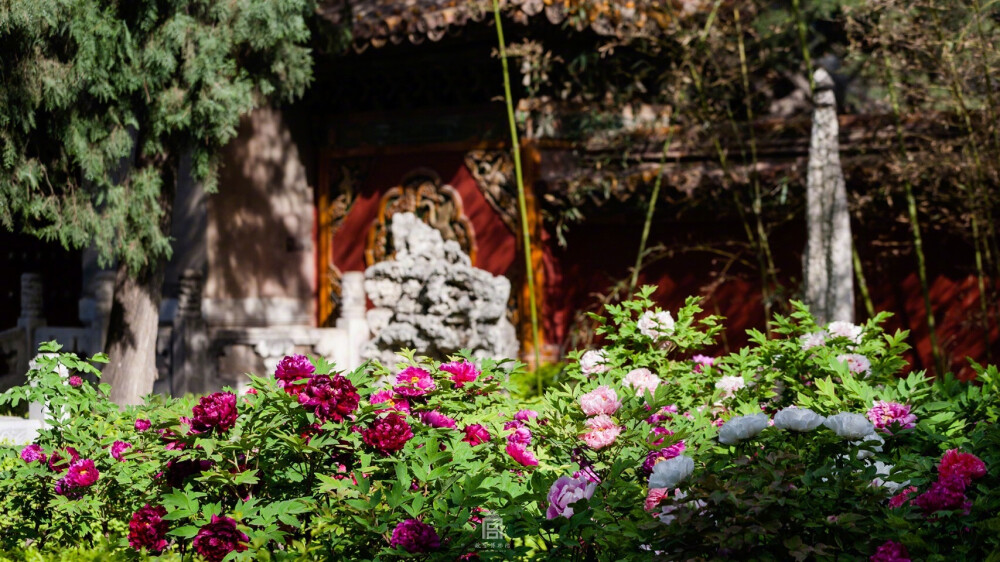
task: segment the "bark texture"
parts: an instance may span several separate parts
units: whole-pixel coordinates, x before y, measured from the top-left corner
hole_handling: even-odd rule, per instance
[[[807,183],[807,244],[804,256],[805,299],[818,322],[843,321],[852,322],[854,317],[854,299],[852,257],[852,238],[845,182],[839,156],[839,127],[832,79],[826,70],[820,69],[815,72],[816,105],[811,136]]]
[[[157,337],[164,267],[157,263],[133,278],[124,264],[119,264],[116,277],[114,296],[109,324],[107,352],[111,361],[104,368],[102,381],[111,384],[111,400],[120,405],[140,404],[142,397],[152,392],[157,375],[155,350]]]

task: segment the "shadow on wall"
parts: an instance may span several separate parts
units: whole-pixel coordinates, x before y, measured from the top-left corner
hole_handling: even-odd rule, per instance
[[[278,109],[261,109],[242,119],[237,138],[223,152],[219,193],[208,197],[209,223],[207,236],[209,269],[205,294],[208,299],[231,300],[263,323],[271,323],[269,308],[259,302],[279,302],[292,309],[291,317],[312,319],[313,297],[315,293],[313,243],[313,192],[305,162],[311,162],[308,147],[299,148],[286,119]]]

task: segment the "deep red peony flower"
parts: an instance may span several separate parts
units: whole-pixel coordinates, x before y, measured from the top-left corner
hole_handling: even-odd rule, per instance
[[[74,447],[66,447],[63,451],[57,450],[52,453],[48,460],[48,465],[49,469],[58,472],[64,472],[71,464],[79,459],[79,455]]]
[[[331,377],[326,375],[316,375],[310,378],[298,394],[298,401],[308,410],[312,412],[322,421],[332,420],[339,422],[356,410],[359,403],[360,397],[356,389],[348,379],[340,375],[336,374]]]
[[[985,476],[987,472],[985,463],[973,454],[960,452],[956,448],[948,451],[944,454],[938,467],[939,478],[945,478],[955,475],[960,476],[967,486],[973,480]]]
[[[391,454],[402,449],[405,444],[413,435],[411,428],[404,418],[393,412],[383,417],[376,419],[369,428],[363,430],[362,435],[364,443],[387,455]]]
[[[408,519],[397,524],[392,533],[390,543],[392,547],[401,548],[411,553],[426,553],[438,549],[440,545],[440,538],[431,526],[416,519]]]
[[[193,540],[193,548],[209,562],[220,562],[232,551],[242,552],[246,550],[249,537],[237,529],[236,520],[223,516],[213,515],[210,523],[201,528]]]
[[[302,355],[291,355],[283,358],[276,367],[275,378],[279,381],[279,385],[289,394],[296,395],[305,387],[301,384],[294,384],[298,381],[311,378],[315,372],[315,368],[306,356]]]
[[[215,429],[221,432],[227,431],[235,425],[237,418],[236,398],[235,394],[227,392],[217,392],[200,399],[198,404],[194,406],[191,424],[192,430],[199,433],[209,432]]]
[[[910,562],[909,555],[904,545],[890,540],[882,545],[877,549],[875,554],[870,557],[870,562]]]
[[[129,527],[128,540],[131,547],[137,550],[147,549],[150,553],[159,554],[168,544],[166,534],[168,530],[168,522],[162,519],[166,514],[165,508],[161,506],[152,507],[148,503],[133,514]]]

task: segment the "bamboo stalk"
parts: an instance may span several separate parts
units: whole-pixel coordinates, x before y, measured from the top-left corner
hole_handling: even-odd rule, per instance
[[[659,196],[666,159],[672,140],[672,128],[668,128],[668,132],[667,137],[664,143],[655,181],[640,241],[639,249],[632,275],[629,288],[629,294],[634,294],[645,253],[647,241],[656,204]]]
[[[526,276],[529,294],[529,301],[537,390],[540,397],[542,393],[542,386],[540,354],[540,347],[533,267],[530,234],[520,154],[520,146],[513,106],[509,69],[498,0],[493,0],[494,17],[498,36],[499,54],[502,64],[504,83],[505,100],[510,131],[518,198],[519,210],[521,217],[523,248],[525,258]]]
[[[856,246],[852,242],[852,254],[854,267],[854,271],[858,281],[859,287],[868,317],[871,318],[875,316],[875,311],[864,274],[861,260]]]

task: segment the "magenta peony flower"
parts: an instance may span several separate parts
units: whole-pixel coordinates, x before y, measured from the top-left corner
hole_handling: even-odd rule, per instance
[[[301,390],[302,385],[294,384],[298,381],[309,378],[315,373],[315,368],[306,356],[302,355],[290,355],[283,358],[278,364],[275,371],[275,377],[279,382],[279,384],[287,393],[295,395]]]
[[[716,360],[716,358],[698,354],[692,357],[692,361],[695,363],[694,372],[701,373],[705,369],[713,366]]]
[[[904,506],[909,500],[909,496],[919,489],[915,486],[909,486],[891,498],[888,503],[890,508],[894,509]]]
[[[68,384],[73,387],[78,387],[83,384],[83,380],[80,376],[74,375],[68,378]]]
[[[610,415],[615,413],[621,405],[616,393],[613,389],[606,385],[602,385],[596,389],[579,397],[579,402],[584,413],[588,415],[594,415],[605,414]]]
[[[46,457],[41,446],[37,444],[31,444],[21,449],[20,456],[24,462],[29,463],[37,461],[45,462],[47,457]]]
[[[437,428],[456,428],[456,420],[445,415],[436,410],[432,410],[434,411],[422,412],[420,416],[421,421],[426,425]]]
[[[413,435],[410,427],[404,418],[393,412],[383,417],[376,419],[369,428],[363,429],[362,434],[364,443],[387,455],[401,450],[405,444]]]
[[[892,433],[893,425],[897,429],[908,429],[914,427],[917,417],[910,413],[911,406],[894,402],[876,401],[872,408],[867,413],[867,417],[874,425],[876,430],[881,430],[887,433]]]
[[[191,422],[192,430],[198,433],[209,432],[215,429],[221,432],[227,431],[235,425],[237,417],[237,411],[236,407],[237,399],[235,394],[227,392],[217,392],[200,399],[197,405],[193,407],[193,414]]]
[[[148,430],[151,426],[150,420],[140,418],[135,420],[134,426],[135,430],[141,432]]]
[[[526,446],[530,444],[532,439],[532,433],[527,427],[517,427],[511,434],[507,436],[508,443],[514,443],[515,445]]]
[[[49,469],[55,472],[62,472],[68,469],[70,465],[79,459],[79,455],[74,447],[66,447],[61,454],[60,450],[53,451],[48,460],[48,465]],[[66,456],[63,455],[64,452]]]
[[[508,442],[505,450],[514,460],[524,466],[537,466],[538,464],[537,458],[524,446],[514,443]]]
[[[987,471],[985,463],[973,454],[959,452],[956,448],[948,451],[944,454],[938,467],[939,479],[954,476],[960,477],[967,486],[973,480],[986,475]]]
[[[538,412],[533,410],[527,409],[522,409],[517,412],[514,416],[514,420],[524,423],[538,417]]]
[[[875,553],[870,558],[870,562],[910,562],[909,555],[904,545],[890,540],[878,547]]]
[[[426,553],[438,549],[440,545],[440,538],[431,526],[416,519],[406,519],[398,524],[393,530],[390,541],[390,546],[403,549],[410,553]]]
[[[397,385],[393,389],[400,395],[406,397],[414,397],[423,395],[435,389],[436,385],[430,373],[423,369],[411,365],[399,373],[396,378]]]
[[[924,511],[926,516],[939,511],[952,511],[960,509],[967,513],[971,506],[965,495],[965,483],[960,475],[951,475],[947,477],[939,477],[938,481],[932,483],[929,489],[915,498],[911,503]]]
[[[331,376],[325,375],[315,375],[310,378],[298,395],[298,401],[321,421],[331,421],[339,422],[356,410],[359,404],[360,397],[356,389],[348,379],[338,374]]]
[[[472,424],[464,428],[465,436],[462,441],[470,444],[473,447],[491,440],[491,436],[486,428],[479,424]]]
[[[220,562],[232,551],[242,552],[247,549],[245,542],[249,542],[249,537],[237,529],[236,520],[224,516],[212,515],[211,522],[199,530],[193,541],[193,548],[209,562]]]
[[[451,362],[440,365],[439,369],[452,375],[450,378],[456,388],[462,388],[466,382],[474,382],[480,373],[476,365],[466,360]]]
[[[410,414],[410,406],[408,400],[399,397],[391,390],[383,390],[372,394],[369,398],[370,404],[375,405],[385,403],[388,409],[377,410],[376,413],[380,413],[392,410],[406,414]]]
[[[94,484],[99,478],[99,472],[96,468],[92,459],[81,459],[72,463],[69,468],[65,478],[70,486],[76,488],[88,487]]]
[[[682,440],[668,447],[657,450],[650,451],[647,455],[646,459],[638,471],[643,478],[647,478],[652,472],[654,466],[658,463],[678,456],[683,453],[686,447],[685,442]]]
[[[589,500],[596,490],[597,484],[584,479],[571,478],[563,475],[552,484],[547,496],[549,503],[546,513],[546,518],[550,520],[559,517],[571,518],[575,512],[572,504],[585,499]]]
[[[126,442],[120,441],[115,441],[111,447],[111,455],[114,459],[118,461],[122,461],[122,453],[127,449],[132,447],[132,444]]]
[[[612,444],[623,429],[616,425],[608,415],[602,414],[589,419],[585,422],[590,431],[584,434],[582,438],[586,444],[594,450],[598,450]]]
[[[168,545],[166,534],[168,530],[168,522],[163,519],[166,514],[165,508],[161,506],[151,507],[148,503],[133,514],[129,525],[128,542],[131,547],[139,551],[145,549],[151,553],[158,554]]]

